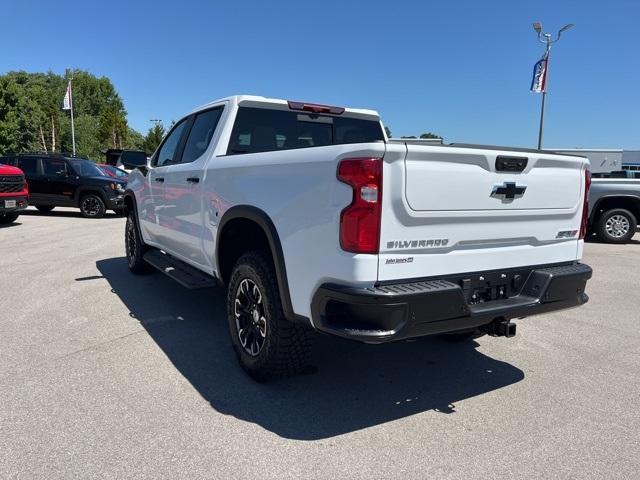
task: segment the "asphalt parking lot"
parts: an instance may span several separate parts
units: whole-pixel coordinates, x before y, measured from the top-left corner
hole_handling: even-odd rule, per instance
[[[225,319],[224,291],[218,289],[189,291],[160,274],[137,278],[127,271],[123,243],[124,218],[111,216],[98,220],[85,220],[72,210],[57,209],[46,217],[29,209],[14,226],[0,228],[0,292],[0,478],[476,478],[630,479],[640,477],[640,234],[627,246],[587,243],[584,260],[594,268],[594,277],[587,287],[592,300],[583,308],[518,321],[518,335],[512,339],[484,337],[468,344],[453,344],[434,338],[373,347],[321,336],[317,341],[317,373],[265,385],[255,384],[240,371],[232,352]]]

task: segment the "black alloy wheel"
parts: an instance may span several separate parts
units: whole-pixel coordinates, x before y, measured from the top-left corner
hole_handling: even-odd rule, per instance
[[[80,209],[83,216],[89,218],[100,218],[104,215],[105,211],[105,206],[103,201],[98,195],[94,194],[90,194],[83,197],[80,202]]]
[[[263,295],[259,288],[253,280],[246,278],[240,282],[235,294],[234,313],[236,325],[236,332],[241,345],[246,352],[253,357],[257,356],[263,348],[267,334],[267,322],[265,308],[263,301]]]

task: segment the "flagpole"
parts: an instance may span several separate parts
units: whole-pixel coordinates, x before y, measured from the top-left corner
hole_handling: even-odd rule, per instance
[[[551,45],[550,43],[547,43],[546,48],[545,73],[544,83],[543,87],[542,96],[541,109],[539,129],[538,140],[538,144],[537,146],[538,150],[542,150],[543,138],[544,116],[545,112],[546,102],[547,89],[547,85],[549,70],[549,56]]]
[[[542,93],[542,97],[540,119],[537,150],[542,150],[543,136],[544,119],[546,104],[546,99],[548,78],[549,58],[550,51],[552,44],[558,42],[561,37],[562,33],[568,30],[574,26],[573,24],[568,24],[561,28],[557,33],[555,39],[553,39],[551,34],[542,32],[542,25],[538,22],[534,22],[533,27],[538,36],[538,41],[545,44],[546,48],[544,59],[544,70],[542,74],[538,74],[543,78],[536,80],[542,84],[538,87],[534,88],[537,75],[534,70],[534,78],[532,84],[532,91],[536,93]]]
[[[75,134],[74,121],[73,97],[72,88],[72,78],[69,82],[69,94],[70,92],[69,98],[70,102],[71,122],[72,142],[72,146],[73,156],[77,155],[76,154]]]
[[[542,150],[543,134],[544,116],[545,112],[546,96],[546,90],[542,95],[541,112],[540,117],[540,121],[538,139],[538,144],[537,146],[538,150]]]

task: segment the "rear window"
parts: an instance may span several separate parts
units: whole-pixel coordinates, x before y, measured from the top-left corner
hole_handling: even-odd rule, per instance
[[[62,174],[67,172],[67,168],[65,160],[61,159],[43,159],[43,166],[45,175],[57,175]]]
[[[293,149],[352,143],[367,143],[385,140],[379,121],[353,118],[313,114],[302,112],[246,107],[240,107],[235,122],[228,148],[228,155]]]

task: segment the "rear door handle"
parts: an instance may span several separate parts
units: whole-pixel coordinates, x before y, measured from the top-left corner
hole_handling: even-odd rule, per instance
[[[162,183],[164,182],[164,178],[162,177],[158,177],[154,178],[154,181],[157,182]]]
[[[197,177],[191,177],[186,179],[187,182],[190,183],[194,184],[199,183],[199,178]]]

